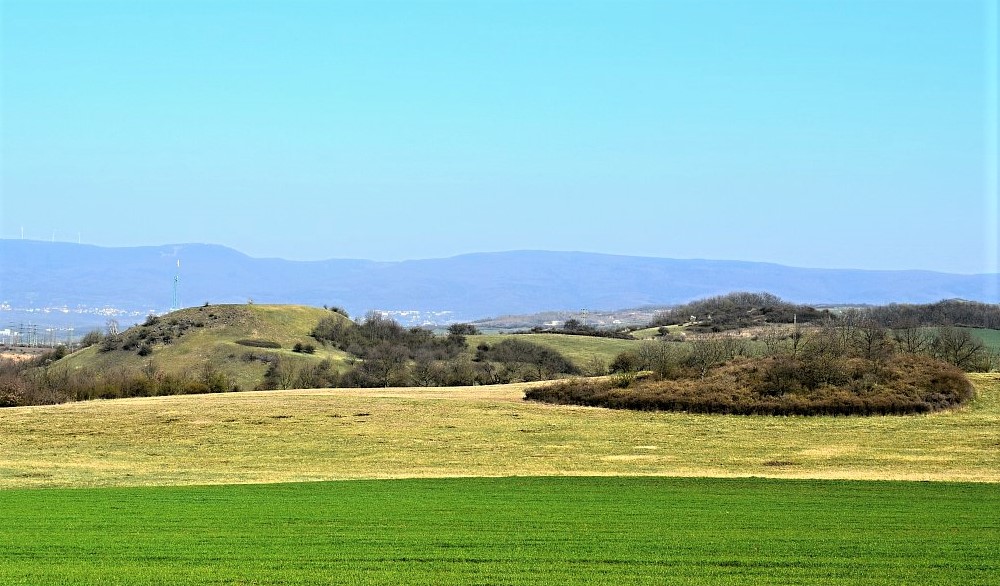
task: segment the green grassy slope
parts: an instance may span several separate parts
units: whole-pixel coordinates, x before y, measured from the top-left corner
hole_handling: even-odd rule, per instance
[[[244,486],[4,491],[0,513],[0,583],[6,584],[543,584],[827,584],[878,585],[901,584],[993,584],[1000,570],[1000,527],[996,522],[1000,493],[994,485],[932,483],[801,481],[753,479],[554,478],[474,478]]]
[[[637,330],[631,333],[636,339],[654,339],[660,336],[659,327],[650,327]],[[671,335],[681,334],[686,329],[680,325],[671,325],[666,328]]]
[[[639,344],[639,340],[628,340],[559,334],[484,334],[482,335],[467,336],[467,342],[472,352],[480,343],[495,344],[507,338],[514,338],[538,344],[559,352],[577,366],[583,368],[593,357],[597,357],[606,364],[610,363],[618,354]]]
[[[243,389],[253,389],[261,380],[267,365],[257,361],[248,362],[242,358],[249,352],[278,355],[304,364],[330,358],[335,364],[344,362],[346,354],[330,347],[322,346],[308,335],[319,321],[326,317],[344,318],[321,308],[287,305],[212,305],[180,310],[160,317],[156,326],[150,329],[183,331],[168,344],[154,343],[151,355],[141,356],[135,351],[117,350],[103,353],[98,344],[70,355],[57,363],[57,367],[72,371],[84,369],[104,373],[113,373],[123,368],[139,370],[151,364],[161,372],[176,375],[198,373],[208,364],[225,374]],[[235,343],[245,339],[264,340],[281,344],[281,349],[252,348]],[[316,345],[316,354],[308,355],[291,351],[296,343]]]
[[[967,331],[976,338],[982,340],[989,350],[996,352],[1000,352],[1000,330],[981,328],[959,327],[958,329]],[[931,338],[935,337],[938,329],[937,327],[925,327],[921,329],[925,335]]]
[[[981,339],[993,352],[1000,352],[1000,330],[975,328],[965,328],[972,334]]]

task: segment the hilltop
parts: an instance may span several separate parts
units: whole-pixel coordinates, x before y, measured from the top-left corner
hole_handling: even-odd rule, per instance
[[[349,355],[334,348],[317,344],[310,334],[322,319],[349,320],[336,312],[305,306],[244,304],[240,305],[209,305],[179,310],[160,317],[151,316],[142,324],[116,335],[103,335],[90,346],[63,358],[54,364],[56,373],[71,377],[83,375],[113,377],[118,373],[143,372],[153,377],[170,377],[205,384],[207,389],[190,389],[221,391],[254,389],[261,385],[269,371],[282,362],[293,364],[296,370],[318,366],[325,361],[332,367],[342,364]]]

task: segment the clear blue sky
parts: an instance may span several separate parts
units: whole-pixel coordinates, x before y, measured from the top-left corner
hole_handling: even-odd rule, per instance
[[[1,0],[0,237],[82,242],[108,246],[201,242],[225,244],[255,256],[396,260],[515,249],[575,250],[665,257],[767,261],[799,266],[943,270],[968,273],[997,271],[997,2],[993,0],[864,0],[589,2],[334,2]]]

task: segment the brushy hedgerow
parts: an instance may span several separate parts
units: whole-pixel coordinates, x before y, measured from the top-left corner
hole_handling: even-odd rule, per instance
[[[861,359],[845,359],[830,380],[817,380],[806,361],[780,356],[753,359],[737,358],[711,370],[702,378],[688,377],[671,380],[652,377],[628,380],[625,387],[620,379],[572,379],[526,391],[525,399],[541,402],[651,411],[656,410],[701,413],[749,415],[897,415],[923,413],[958,407],[974,396],[973,387],[961,370],[944,362],[922,355],[896,355],[873,371],[870,364]]]

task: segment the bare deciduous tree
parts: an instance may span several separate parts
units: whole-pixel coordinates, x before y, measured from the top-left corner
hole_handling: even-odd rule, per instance
[[[707,373],[712,367],[722,363],[725,359],[726,351],[723,343],[718,338],[701,338],[691,342],[688,358],[690,364],[699,371],[701,379],[705,377]]]
[[[965,369],[974,368],[982,361],[986,353],[985,345],[982,340],[974,336],[966,330],[948,326],[938,328],[936,337],[932,343],[932,350],[936,356],[961,368]]]
[[[932,339],[925,329],[921,328],[916,320],[908,320],[900,325],[902,326],[893,331],[893,337],[901,351],[911,354],[925,353],[930,347]]]

